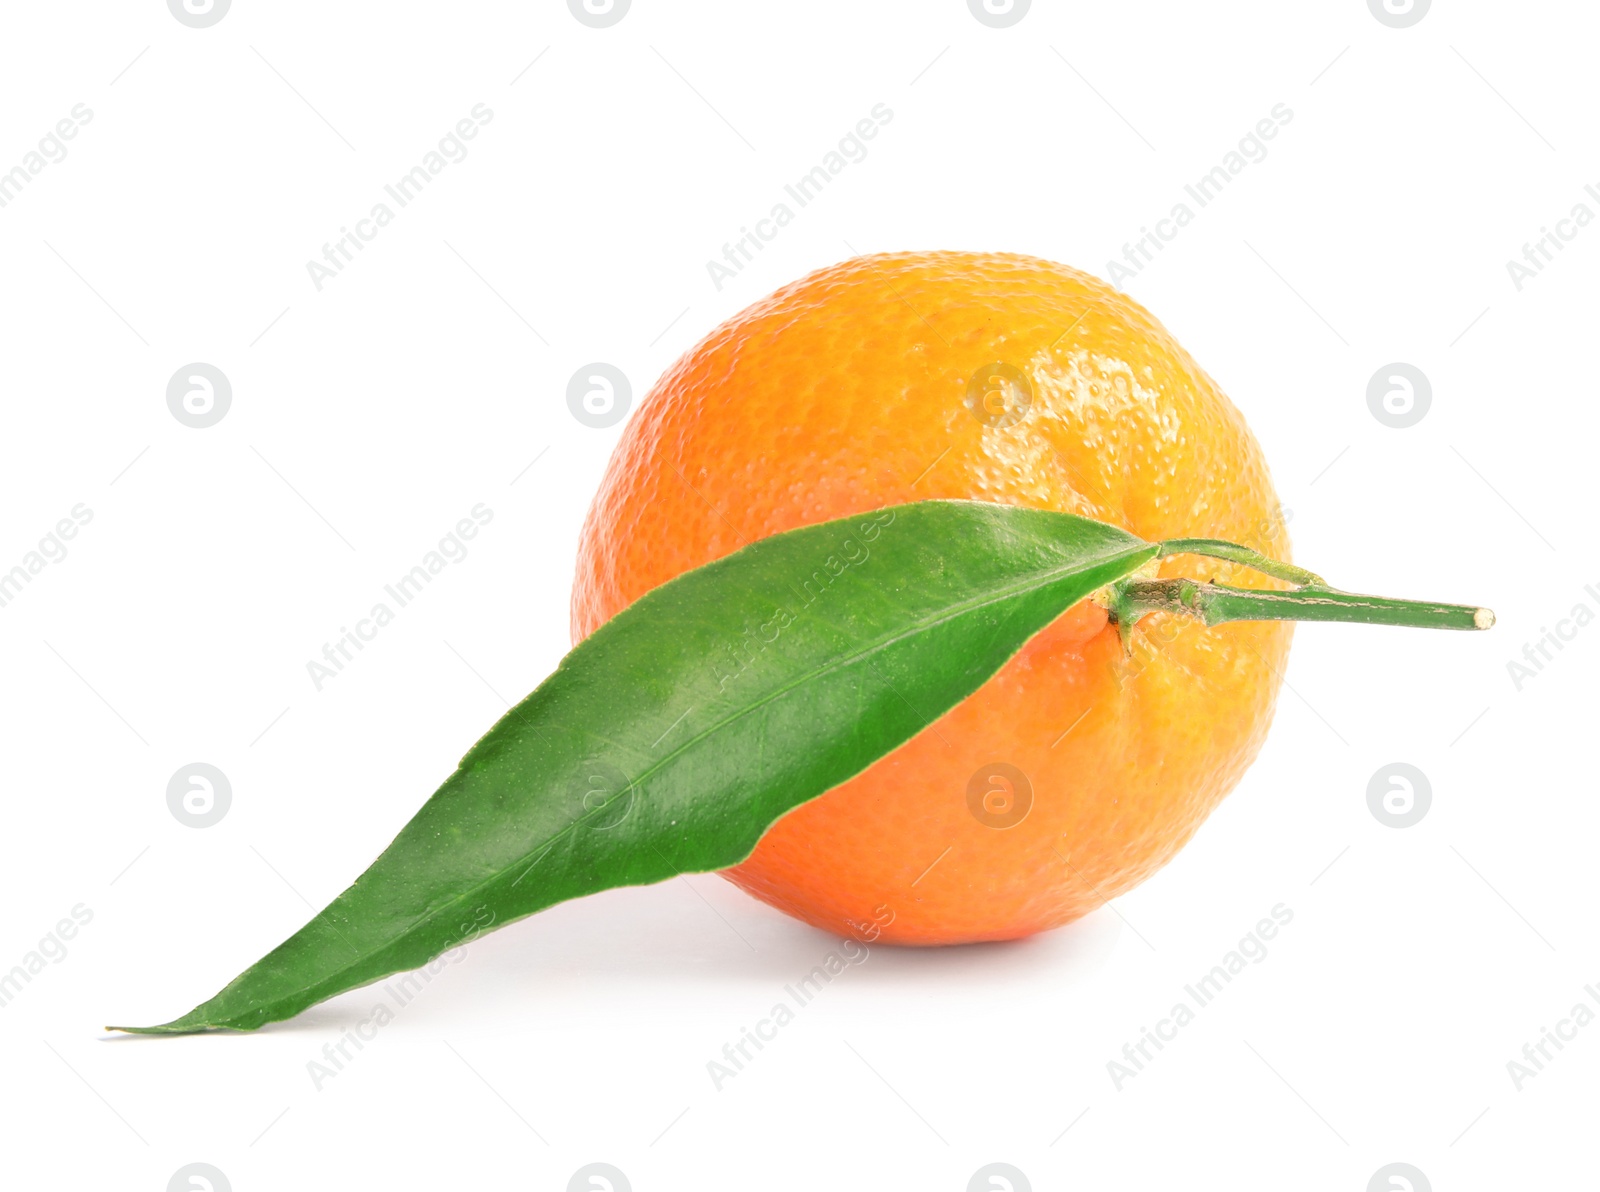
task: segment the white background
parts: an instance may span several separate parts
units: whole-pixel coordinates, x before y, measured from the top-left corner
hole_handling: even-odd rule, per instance
[[[1581,602],[1600,612],[1593,503],[1596,224],[1518,291],[1505,264],[1598,186],[1590,5],[1442,2],[1410,29],[1388,28],[1362,2],[1110,5],[1040,0],[1018,25],[986,28],[960,0],[636,3],[613,28],[586,28],[559,2],[395,5],[240,1],[212,28],[186,28],[159,1],[7,5],[0,45],[0,170],[11,169],[80,102],[94,117],[0,212],[0,571],[17,564],[79,502],[94,518],[0,613],[6,830],[0,836],[0,970],[20,962],[79,903],[94,917],[0,1014],[4,1186],[160,1191],[185,1163],[212,1163],[235,1189],[562,1188],[586,1162],[613,1163],[636,1189],[964,1188],[984,1163],[1012,1163],[1034,1188],[1363,1189],[1385,1163],[1410,1162],[1439,1190],[1575,1186],[1593,1177],[1600,1023],[1586,1028],[1518,1091],[1506,1065],[1600,984],[1594,920],[1594,671],[1600,628],[1587,627],[1518,691],[1506,665]],[[567,599],[580,521],[620,428],[589,429],[566,408],[567,378],[591,360],[622,368],[635,396],[713,325],[785,282],[856,251],[950,248],[1026,251],[1106,275],[1109,262],[1280,102],[1293,121],[1129,286],[1228,391],[1264,444],[1302,562],[1352,589],[1483,602],[1501,615],[1487,635],[1302,627],[1271,739],[1242,784],[1173,864],[1108,910],[1026,943],[925,952],[873,949],[719,1092],[705,1066],[837,943],[707,876],[570,903],[479,941],[319,1090],[306,1065],[369,1014],[379,992],[360,990],[255,1035],[154,1041],[103,1035],[102,1023],[166,1021],[211,993],[346,886],[505,707],[548,674],[568,646]],[[470,550],[320,693],[305,665],[479,501],[495,513]],[[1295,914],[1272,947],[1120,1092],[1106,1067],[1278,902]],[[835,183],[720,292],[705,266],[880,102],[894,119]],[[305,267],[480,102],[494,117],[450,167],[319,293]],[[168,813],[167,779],[194,760],[221,767],[234,791],[226,819],[197,831]],[[1368,779],[1394,760],[1420,767],[1433,788],[1427,818],[1399,831],[1368,812]],[[165,404],[169,377],[198,360],[227,374],[234,402],[209,430],[182,426]],[[1431,379],[1432,408],[1409,430],[1383,426],[1367,408],[1368,378],[1398,360]]]

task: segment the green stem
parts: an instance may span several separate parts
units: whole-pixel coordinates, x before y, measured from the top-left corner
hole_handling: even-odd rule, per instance
[[[1127,650],[1135,623],[1151,612],[1167,612],[1192,616],[1208,626],[1237,621],[1323,621],[1456,630],[1486,630],[1496,622],[1493,612],[1482,607],[1396,599],[1351,593],[1332,588],[1316,574],[1229,541],[1203,538],[1182,538],[1159,543],[1159,557],[1193,554],[1234,562],[1297,586],[1290,591],[1254,590],[1181,578],[1147,579],[1129,576],[1104,590],[1103,602]]]
[[[1178,578],[1166,579],[1131,579],[1112,585],[1107,604],[1125,639],[1139,618],[1151,612],[1162,611],[1190,615],[1210,626],[1236,621],[1265,621],[1282,620],[1339,622],[1457,630],[1482,630],[1494,625],[1494,614],[1485,608],[1355,594],[1324,587],[1306,587],[1289,591],[1251,590]]]
[[[1160,557],[1182,554],[1193,554],[1217,558],[1242,564],[1269,576],[1302,586],[1326,587],[1326,581],[1316,574],[1288,563],[1272,559],[1244,546],[1224,540],[1197,538],[1167,540],[1159,545]]]

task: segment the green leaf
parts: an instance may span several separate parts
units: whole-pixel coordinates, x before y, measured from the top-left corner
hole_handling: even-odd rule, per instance
[[[772,536],[663,585],[624,610],[571,652],[551,677],[495,725],[368,870],[314,919],[208,1001],[165,1026],[115,1029],[174,1034],[221,1028],[253,1029],[399,971],[414,969],[481,933],[565,900],[607,889],[726,868],[744,860],[777,818],[859,773],[968,696],[1065,610],[1156,557],[1160,548],[1106,524],[1065,514],[982,503],[929,500]]]

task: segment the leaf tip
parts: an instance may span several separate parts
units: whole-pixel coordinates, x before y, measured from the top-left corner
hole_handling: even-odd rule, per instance
[[[214,1024],[198,1023],[187,1023],[180,1019],[169,1023],[151,1026],[129,1026],[109,1025],[104,1027],[105,1031],[139,1035],[168,1036],[203,1033],[225,1029]]]

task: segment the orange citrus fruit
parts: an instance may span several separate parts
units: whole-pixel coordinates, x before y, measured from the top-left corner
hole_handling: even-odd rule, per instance
[[[625,428],[582,532],[572,604],[574,641],[667,579],[777,532],[921,498],[961,498],[1047,508],[1108,521],[1148,540],[1221,537],[1287,561],[1289,540],[1261,452],[1237,409],[1150,313],[1102,281],[1062,265],[1018,255],[938,252],[858,257],[790,284],[716,328],[661,378]],[[816,926],[866,939],[922,945],[1015,938],[1068,922],[1141,882],[1175,854],[1255,758],[1271,716],[1292,631],[1285,623],[1233,623],[1212,628],[1157,612],[1138,623],[1127,654],[1103,608],[1088,600],[1068,611],[971,697],[851,780],[783,817],[727,877],[755,896]],[[1180,555],[1159,562],[1159,573],[1254,587],[1282,586],[1238,565]]]

